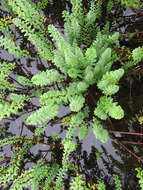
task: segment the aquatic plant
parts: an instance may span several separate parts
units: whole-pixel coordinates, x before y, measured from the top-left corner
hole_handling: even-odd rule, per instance
[[[123,6],[128,7],[138,7],[139,6],[141,1],[139,0],[116,0],[115,2],[119,3]]]
[[[141,190],[143,190],[143,172],[142,168],[136,168],[137,173],[136,177],[138,178],[138,182],[139,182]]]
[[[43,59],[52,61],[56,69],[48,69],[37,74],[32,77],[31,80],[26,79],[27,85],[41,87],[52,84],[58,82],[62,84],[70,81],[68,86],[62,89],[64,90],[52,89],[40,95],[40,102],[43,106],[31,114],[27,119],[27,123],[32,125],[37,124],[42,124],[48,120],[54,119],[58,114],[60,106],[64,105],[68,105],[73,113],[80,112],[85,106],[87,114],[90,110],[86,103],[86,99],[88,95],[88,90],[90,86],[97,84],[97,87],[103,92],[104,96],[100,98],[94,111],[95,115],[93,121],[94,134],[103,142],[107,141],[108,139],[107,133],[103,132],[103,137],[98,135],[98,131],[104,131],[100,124],[100,130],[95,129],[97,124],[95,117],[96,116],[101,119],[105,120],[109,116],[110,116],[116,119],[120,119],[125,115],[122,109],[116,102],[114,103],[110,95],[116,94],[120,87],[117,84],[124,73],[124,69],[119,69],[114,71],[110,71],[115,59],[115,55],[112,54],[112,50],[110,46],[115,43],[119,36],[119,34],[117,33],[109,35],[102,31],[95,33],[96,38],[88,48],[81,48],[78,40],[82,29],[80,26],[90,21],[91,26],[99,16],[95,17],[95,8],[93,2],[88,13],[84,14],[81,1],[71,1],[73,6],[72,13],[64,12],[65,24],[65,37],[63,37],[53,25],[48,25],[48,30],[55,44],[56,49],[53,51],[49,51],[49,43],[45,42],[44,35],[40,30],[43,26],[40,15],[37,11],[34,4],[27,1],[24,5],[24,0],[19,2],[19,0],[12,1],[8,0],[8,4],[14,13],[19,15],[17,17],[12,19],[12,23],[21,30],[26,37],[36,46],[39,54]],[[77,26],[79,27],[75,35],[73,29]],[[36,21],[36,22],[31,21],[31,13]],[[85,115],[85,120],[80,123],[86,123],[87,117]],[[68,81],[64,80],[65,76],[70,79]],[[29,16],[28,12],[33,7],[32,11]],[[35,29],[39,29],[39,32],[36,32]],[[90,14],[90,19],[87,19]]]
[[[118,47],[119,32],[109,33],[108,22],[104,27],[100,26],[101,20],[102,4],[102,0],[95,1],[91,1],[89,11],[85,10],[81,0],[71,0],[72,10],[63,12],[64,24],[63,34],[52,24],[48,25],[48,29],[44,24],[44,19],[38,11],[46,7],[47,1],[42,1],[37,5],[29,0],[7,0],[6,4],[11,16],[10,22],[5,25],[0,25],[0,29],[2,33],[0,40],[0,46],[15,56],[15,64],[1,61],[0,66],[0,88],[2,92],[0,95],[0,120],[4,119],[12,115],[25,115],[23,110],[25,105],[29,105],[34,97],[38,99],[40,105],[26,113],[25,125],[33,127],[34,138],[19,136],[8,137],[0,140],[0,146],[12,145],[18,149],[14,153],[10,165],[0,168],[0,183],[2,187],[6,184],[10,184],[10,190],[22,189],[31,185],[33,190],[38,189],[62,189],[64,185],[63,181],[68,171],[71,167],[70,156],[77,146],[73,138],[76,131],[80,140],[88,135],[89,128],[91,128],[96,138],[104,143],[108,141],[108,131],[104,126],[102,121],[109,118],[120,119],[124,118],[124,111],[113,96],[119,91],[119,83],[124,74],[124,69],[121,65],[112,69],[118,58],[113,47]],[[43,138],[42,134],[47,126],[58,119],[61,124],[69,127],[60,145],[63,152],[62,162],[60,164],[46,163],[43,159],[36,162],[35,166],[28,169],[22,169],[26,156],[30,150],[35,144],[42,143],[39,139]],[[14,28],[23,35],[23,39],[29,44],[34,44],[34,55],[42,60],[46,61],[48,66],[40,72],[34,75],[20,76],[16,79],[11,78],[11,74],[18,66],[18,58],[22,58],[27,56],[32,52],[26,44],[23,51],[22,45],[17,45],[16,36],[12,29]],[[71,189],[93,189],[87,187],[79,174],[70,183]],[[141,60],[141,48],[133,50],[133,59],[130,66],[132,66]],[[58,118],[61,106],[67,106],[71,112],[62,118]],[[99,181],[97,185],[97,190],[103,190],[106,188],[103,181]],[[92,96],[92,89],[94,89],[96,97]],[[23,92],[19,86],[25,87]],[[116,177],[116,183],[118,180],[118,190],[119,188],[119,181]],[[94,108],[90,105],[89,100],[92,104]],[[48,143],[43,142],[44,146]]]
[[[115,184],[115,189],[118,190],[122,190],[122,186],[119,176],[114,174],[113,177]]]
[[[106,190],[106,188],[104,182],[101,180],[100,179],[97,185],[97,189],[100,190]]]
[[[132,7],[139,6],[140,2],[140,0],[132,0],[134,1],[126,0],[121,0],[121,4],[127,6],[127,7],[130,6]]]

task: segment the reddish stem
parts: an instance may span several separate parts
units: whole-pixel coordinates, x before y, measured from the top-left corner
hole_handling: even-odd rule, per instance
[[[123,148],[130,154],[137,159],[142,163],[143,163],[143,159],[138,156],[124,145],[123,143],[114,138],[115,142],[121,146]]]
[[[121,34],[122,36],[126,36],[126,37],[131,34],[137,34],[135,35],[139,34],[143,34],[143,31],[138,32],[126,33]]]
[[[60,144],[56,144],[58,145],[49,143],[41,142],[40,142],[34,139],[26,138],[19,138],[19,140],[31,141],[35,143],[46,145],[51,146],[58,146],[62,147],[62,145]]]
[[[123,144],[127,144],[138,145],[143,145],[143,142],[138,142],[126,141],[122,141]]]
[[[138,156],[133,152],[129,149],[123,144],[119,141],[117,142],[129,153],[134,157],[140,161],[142,163],[143,163],[143,159]]]
[[[136,135],[143,136],[143,133],[133,133],[129,132],[115,131],[109,131],[109,133],[116,134],[123,134],[132,135]]]

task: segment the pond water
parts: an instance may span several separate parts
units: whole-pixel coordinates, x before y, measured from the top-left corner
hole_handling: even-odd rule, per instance
[[[141,158],[143,151],[143,146],[141,145],[134,146],[126,143],[121,143],[124,141],[130,141],[143,142],[143,139],[139,136],[134,136],[123,134],[110,134],[110,140],[106,143],[100,143],[95,137],[91,130],[89,134],[82,142],[78,140],[75,134],[75,139],[80,147],[72,155],[72,161],[78,165],[78,171],[83,174],[84,174],[87,181],[95,182],[102,177],[107,185],[107,189],[113,189],[114,185],[112,177],[113,174],[117,174],[121,177],[123,186],[125,190],[138,190],[139,188],[137,181],[136,174],[134,169],[142,164],[137,158],[135,158],[134,154]],[[134,74],[129,75],[127,80],[123,80],[120,91],[115,97],[119,102],[125,111],[125,118],[119,121],[111,120],[105,123],[105,127],[113,131],[117,131],[140,132],[141,127],[137,121],[137,114],[140,116],[143,112],[143,90],[142,67],[140,66],[134,70]],[[43,61],[36,57],[30,56],[24,59],[17,60],[11,55],[0,48],[0,59],[5,61],[16,62],[19,66],[10,75],[11,79],[16,80],[19,75],[27,76],[31,76],[48,67],[48,63]],[[33,136],[33,127],[27,126],[24,122],[25,117],[27,117],[27,113],[39,106],[38,99],[34,97],[29,105],[21,110],[26,112],[22,116],[16,115],[10,117],[0,122],[0,129],[7,129],[5,136],[13,135],[22,135]],[[140,32],[143,27],[139,24],[143,18],[143,15],[137,15],[132,9],[127,9],[119,14],[120,18],[124,20],[122,25],[118,24],[118,18],[111,30],[118,31],[125,33],[136,31],[137,26]],[[61,16],[61,12],[66,9],[70,9],[70,5],[68,1],[57,0],[50,0],[49,4],[42,14],[48,18],[47,22],[52,23],[58,27],[62,32],[63,28],[63,21]],[[49,146],[36,145],[31,148],[31,155],[33,159],[27,158],[24,168],[32,167],[36,159],[43,157],[48,160],[53,159],[51,152],[51,147]],[[58,134],[61,139],[65,136],[66,128],[58,123],[56,125],[47,127],[44,136],[45,142],[50,141],[50,136]],[[120,43],[125,48],[129,47],[133,48],[143,43],[137,40],[136,36],[131,39],[124,38]],[[8,158],[12,155],[12,147],[6,145],[0,153],[5,155]],[[62,155],[62,151],[55,147],[55,154],[54,159],[57,161]],[[62,117],[70,112],[67,107],[62,107],[59,117]],[[0,5],[0,16],[4,18],[7,14]],[[18,43],[22,44],[24,43],[18,31],[15,31],[18,38]],[[27,92],[25,88],[15,81],[14,83],[24,91],[22,92]],[[87,6],[88,1],[84,1],[85,6]],[[111,18],[118,16],[113,14]],[[70,177],[67,176],[67,182]],[[135,149],[137,149],[137,153],[135,153]],[[129,153],[129,150],[134,153]],[[5,163],[0,164],[4,165]]]

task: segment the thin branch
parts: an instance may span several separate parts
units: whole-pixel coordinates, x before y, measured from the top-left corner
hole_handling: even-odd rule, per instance
[[[143,142],[139,142],[127,141],[122,141],[123,144],[127,144],[138,145],[143,145]]]
[[[116,131],[109,131],[109,133],[114,134],[121,134],[134,135],[143,136],[143,133],[134,133],[130,132]]]

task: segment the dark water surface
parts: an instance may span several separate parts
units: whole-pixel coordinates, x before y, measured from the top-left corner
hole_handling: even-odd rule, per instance
[[[137,190],[139,189],[135,175],[135,167],[141,166],[141,163],[122,146],[115,140],[124,141],[143,141],[140,137],[125,135],[111,135],[109,141],[106,143],[100,143],[95,137],[91,130],[89,134],[84,140],[79,142],[75,134],[75,141],[77,141],[79,145],[77,151],[72,154],[72,161],[78,165],[78,169],[80,173],[85,174],[86,180],[89,182],[95,183],[100,178],[104,179],[107,185],[107,189],[114,189],[114,185],[112,177],[113,174],[117,174],[121,177],[124,189],[127,190]],[[128,76],[128,80],[124,80],[121,85],[121,89],[115,98],[118,100],[125,112],[125,118],[119,121],[112,120],[105,123],[105,127],[111,130],[118,131],[140,132],[140,126],[136,119],[138,113],[139,117],[143,112],[143,90],[142,69],[140,66],[139,71],[135,70],[134,74]],[[0,49],[0,59],[5,61],[16,62],[19,66],[9,75],[16,80],[19,75],[28,76],[30,77],[44,69],[48,68],[48,63],[41,60],[37,57],[33,56],[29,56],[23,59],[17,60],[6,51]],[[38,98],[33,98],[30,105],[22,110],[26,112],[21,116],[15,115],[0,122],[0,129],[6,129],[6,133],[5,136],[14,135],[24,135],[33,136],[33,127],[29,127],[24,123],[24,119],[27,117],[28,113],[31,109],[35,109],[35,107],[39,106]],[[62,32],[63,28],[63,21],[61,15],[62,10],[70,9],[69,2],[60,0],[58,1],[49,1],[49,4],[43,13],[48,18],[48,22],[55,24]],[[31,148],[31,155],[36,157],[32,160],[28,159],[25,164],[25,168],[32,167],[36,158],[44,157],[45,159],[49,160],[53,159],[50,146],[36,145]],[[61,139],[65,136],[66,129],[58,123],[56,125],[47,127],[44,136],[45,141],[50,140],[50,136],[58,134]],[[137,22],[133,23],[133,21],[126,24],[119,26],[117,21],[112,29],[123,33],[135,31],[138,25],[140,31],[143,27],[143,26]],[[142,42],[138,42],[136,36],[130,40],[124,38],[121,43],[125,48],[129,47],[133,48],[143,43]],[[127,20],[132,19],[143,18],[143,16],[137,16],[133,10],[125,10],[122,14],[122,18]],[[10,158],[12,154],[12,146],[5,146],[0,153],[1,155],[5,155]],[[66,107],[62,107],[59,117],[61,117],[69,113],[69,109]],[[62,152],[55,148],[55,155],[54,159],[57,161],[62,155]],[[139,144],[137,156],[141,157],[143,152],[143,146]],[[0,10],[1,17],[6,17],[8,13],[4,12],[1,5]],[[127,148],[134,152],[133,145],[126,144]],[[19,87],[23,88],[23,92],[26,92],[22,86],[15,81],[14,83]],[[18,31],[16,31],[19,36],[19,39],[22,39]],[[23,44],[23,40],[19,40],[19,43]],[[88,1],[84,1],[86,7]]]

